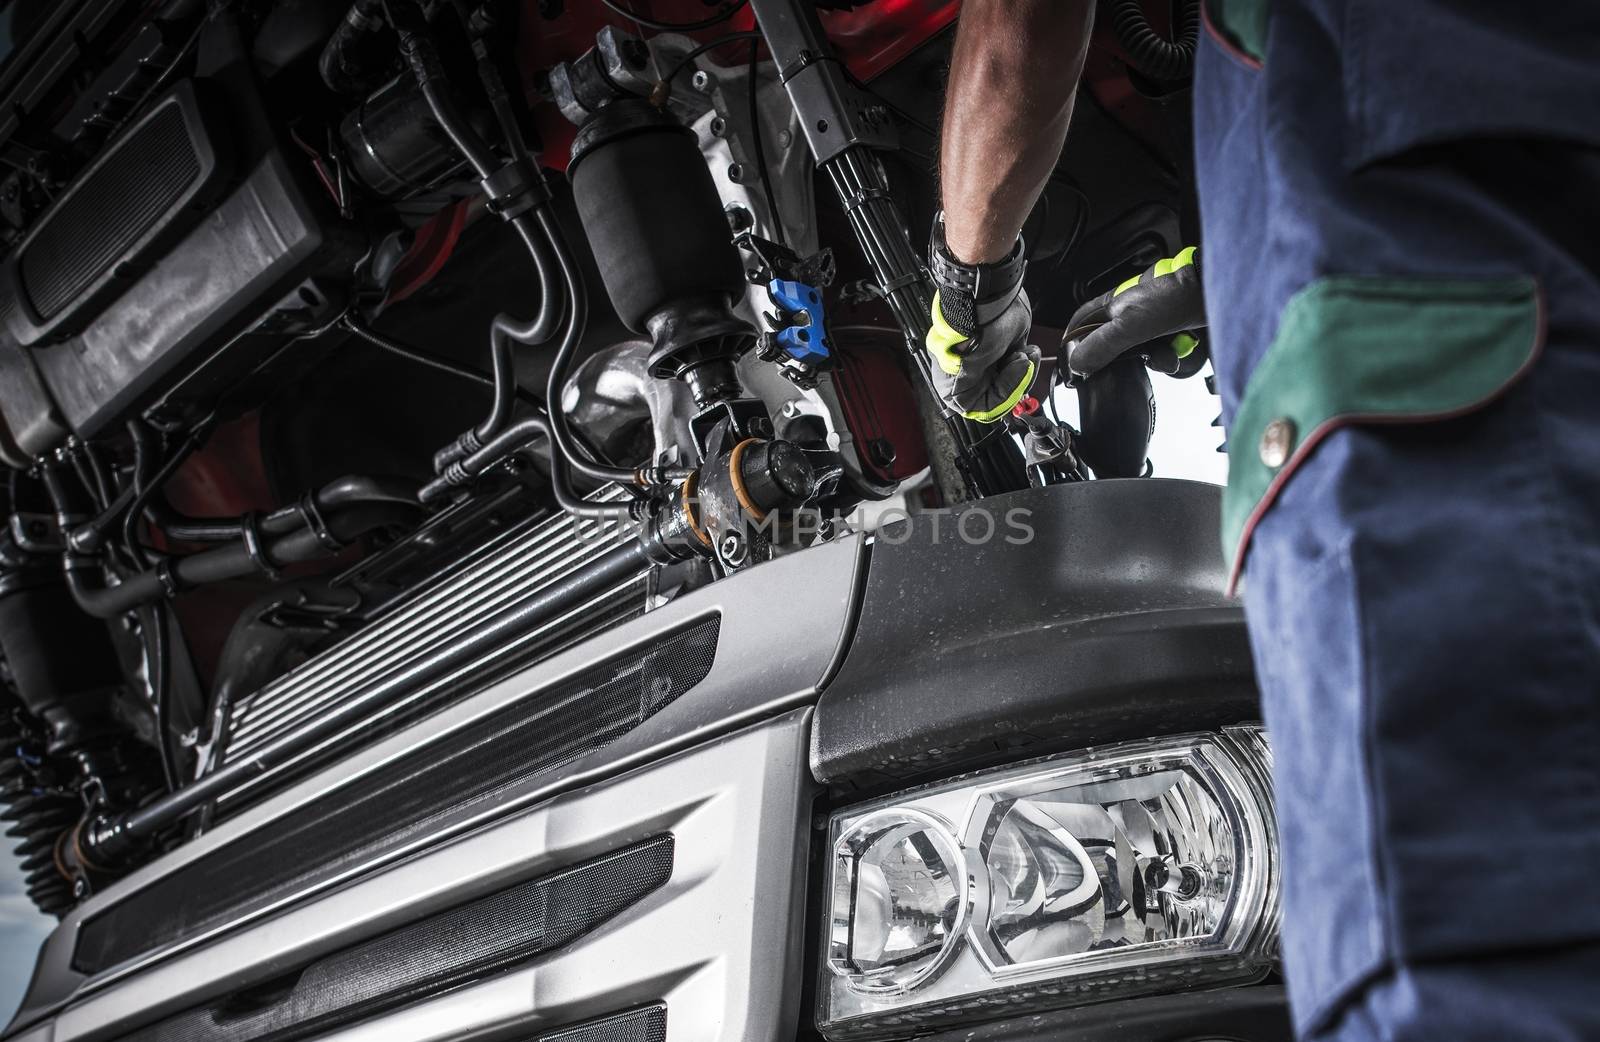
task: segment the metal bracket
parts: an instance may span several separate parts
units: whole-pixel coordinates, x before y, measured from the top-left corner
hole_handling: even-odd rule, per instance
[[[885,106],[855,84],[833,52],[812,6],[792,0],[751,0],[750,4],[799,120],[815,160],[820,166],[854,145],[890,149],[898,147],[898,133]]]

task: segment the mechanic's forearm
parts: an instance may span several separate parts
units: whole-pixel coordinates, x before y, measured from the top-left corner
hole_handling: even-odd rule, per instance
[[[1094,12],[1093,0],[965,0],[962,7],[949,80],[942,132],[940,163],[946,243],[957,258],[970,264],[1002,259],[1014,242],[1059,157],[1070,120],[1074,95],[1082,69]]]

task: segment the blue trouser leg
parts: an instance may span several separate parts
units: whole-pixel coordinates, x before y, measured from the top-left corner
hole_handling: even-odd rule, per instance
[[[1547,347],[1535,366],[1498,401],[1465,417],[1426,425],[1344,428],[1320,446],[1255,532],[1245,595],[1268,727],[1274,740],[1285,877],[1284,961],[1301,1036],[1339,1040],[1600,1038],[1595,990],[1600,909],[1591,878],[1600,862],[1600,316],[1600,298],[1584,269],[1562,261],[1544,272],[1551,317]]]
[[[1370,984],[1329,1030],[1316,1036],[1319,1042],[1380,1040],[1400,1042],[1587,1042],[1600,1037],[1600,1003],[1595,1000],[1595,983],[1600,980],[1600,945],[1516,954],[1506,959],[1484,958],[1434,962],[1407,966]]]

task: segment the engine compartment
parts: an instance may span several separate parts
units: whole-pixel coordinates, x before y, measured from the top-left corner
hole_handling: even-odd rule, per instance
[[[731,574],[872,528],[883,519],[1038,486],[1141,474],[1153,409],[1144,369],[1080,388],[1080,428],[1031,413],[988,429],[942,415],[917,353],[930,295],[918,237],[936,210],[937,123],[955,1],[657,0],[629,16],[604,3],[366,0],[172,3],[63,3],[0,68],[2,153],[27,157],[0,181],[0,459],[7,467],[8,530],[0,541],[0,645],[7,666],[2,724],[15,732],[4,791],[35,903],[58,916],[105,883],[428,709]],[[1078,304],[1196,237],[1184,66],[1148,40],[1193,41],[1197,5],[1182,2],[1139,19],[1101,18],[1068,148],[1025,232],[1037,343],[1052,344]],[[75,20],[80,29],[47,83],[37,54]]]

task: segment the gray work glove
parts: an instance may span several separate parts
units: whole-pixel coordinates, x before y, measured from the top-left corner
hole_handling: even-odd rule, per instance
[[[936,221],[930,255],[937,290],[931,308],[931,325],[925,340],[935,387],[947,411],[988,424],[1006,417],[1030,388],[1038,369],[1039,351],[1026,342],[1032,326],[1031,307],[1021,285],[1025,266],[1020,238],[1008,258],[993,264],[971,265],[956,260],[944,244],[942,221]]]
[[[1188,247],[1172,258],[1162,260],[1133,279],[1082,305],[1073,315],[1062,341],[1060,362],[1067,382],[1077,384],[1126,354],[1138,353],[1150,369],[1180,377],[1193,375],[1205,360],[1205,349],[1194,332],[1207,326],[1198,248]]]

